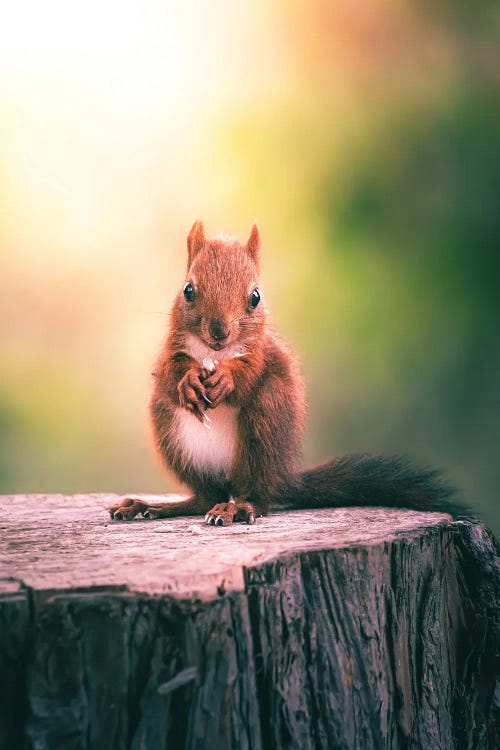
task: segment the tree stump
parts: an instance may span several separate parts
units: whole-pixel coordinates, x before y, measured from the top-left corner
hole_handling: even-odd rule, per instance
[[[479,523],[452,520],[447,515],[375,508],[355,508],[273,514],[252,526],[208,527],[200,517],[123,523],[110,521],[105,508],[119,500],[115,495],[31,496],[0,497],[0,747],[7,749],[183,750],[338,749],[347,750],[412,748],[433,749],[498,747],[498,654],[500,623],[500,567],[494,539]]]

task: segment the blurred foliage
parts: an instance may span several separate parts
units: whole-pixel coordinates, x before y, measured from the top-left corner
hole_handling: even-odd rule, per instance
[[[62,63],[49,46],[27,60],[22,47],[18,72],[10,59],[0,72],[7,95],[0,124],[0,191],[6,211],[0,218],[0,260],[6,265],[0,305],[2,376],[0,383],[0,491],[158,491],[175,485],[162,477],[151,456],[145,417],[151,364],[165,331],[168,304],[183,277],[185,233],[195,217],[204,217],[208,231],[246,232],[257,217],[264,236],[263,283],[276,324],[301,355],[308,384],[311,418],[305,451],[308,462],[350,450],[403,452],[443,468],[494,527],[500,528],[497,492],[499,335],[500,117],[499,9],[490,4],[396,2],[388,15],[385,3],[281,2],[239,8],[220,1],[202,10],[195,4],[152,4],[148,16],[128,5],[123,28],[108,39],[117,46],[112,57],[104,34],[91,69],[86,38],[76,40],[84,52],[80,59],[67,41]],[[52,62],[39,72],[41,53]]]
[[[326,233],[332,273],[342,255],[342,270],[350,275],[355,292],[356,348],[348,370],[367,357],[369,377],[358,383],[359,390],[368,389],[370,403],[364,403],[362,415],[350,422],[348,432],[354,436],[362,435],[365,418],[374,408],[373,389],[379,384],[381,392],[376,398],[379,404],[388,385],[393,392],[383,408],[390,425],[390,439],[380,447],[396,450],[399,443],[432,462],[437,455],[467,489],[469,496],[480,493],[479,503],[494,513],[497,436],[495,406],[500,358],[498,327],[500,316],[499,284],[500,190],[500,101],[494,90],[466,91],[439,104],[430,111],[412,111],[384,126],[383,132],[374,133],[377,149],[367,148],[357,155],[358,165],[342,185],[341,198],[335,176],[325,183],[322,221]]]

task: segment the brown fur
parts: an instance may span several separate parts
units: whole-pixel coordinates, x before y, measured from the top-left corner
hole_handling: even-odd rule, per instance
[[[255,507],[257,515],[265,513],[279,486],[289,482],[291,475],[297,470],[305,413],[304,389],[296,362],[284,344],[268,325],[264,300],[254,310],[249,307],[249,293],[258,283],[258,263],[259,237],[257,228],[253,227],[248,244],[243,245],[235,240],[219,239],[205,240],[201,222],[196,221],[188,237],[188,267],[185,282],[192,282],[197,293],[193,304],[186,303],[181,288],[172,305],[170,331],[158,359],[154,372],[154,386],[150,409],[156,448],[164,464],[194,491],[194,496],[184,503],[166,506],[155,506],[150,515],[172,515],[181,512],[208,512],[213,504],[227,502],[232,495],[242,504],[249,500]],[[229,472],[201,472],[184,458],[174,438],[176,407],[183,406],[201,417],[223,401],[238,408],[238,438],[235,460]],[[208,373],[186,350],[186,334],[210,346],[217,346],[210,334],[210,323],[215,320],[229,333],[223,344],[227,347],[238,345],[246,352],[244,356],[222,360],[213,374]],[[127,517],[145,509],[137,500],[135,505],[120,509],[118,516]],[[213,348],[214,360],[225,353]]]
[[[174,301],[171,313],[171,327],[156,364],[150,410],[156,448],[163,462],[195,493],[185,502],[154,505],[131,499],[111,509],[111,517],[125,521],[140,513],[149,518],[207,513],[207,521],[226,526],[234,520],[253,521],[255,515],[265,514],[271,505],[299,507],[332,507],[338,505],[368,505],[373,503],[455,510],[448,500],[449,488],[438,480],[435,472],[417,469],[403,460],[354,456],[336,460],[315,469],[299,473],[298,468],[306,409],[303,383],[295,357],[269,325],[264,299],[253,309],[250,305],[250,295],[258,285],[259,233],[255,225],[245,246],[234,239],[205,239],[202,222],[195,222],[188,236],[188,264],[185,282],[193,285],[195,300],[187,301],[181,288]],[[203,423],[222,403],[237,408],[237,437],[235,454],[230,466],[223,469],[199,469],[179,444],[177,414],[186,410]],[[211,372],[193,354],[193,347],[219,361]]]

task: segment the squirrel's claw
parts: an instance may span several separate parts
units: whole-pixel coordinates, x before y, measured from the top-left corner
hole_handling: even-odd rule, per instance
[[[235,522],[245,522],[250,525],[255,523],[256,517],[256,512],[254,506],[250,503],[244,500],[237,500],[231,499],[228,503],[217,503],[205,516],[204,520],[207,525],[222,526],[228,526]]]
[[[112,520],[121,521],[131,521],[136,515],[141,514],[145,517],[144,514],[148,506],[142,501],[131,498],[126,498],[118,504],[109,508],[110,516]]]
[[[154,520],[160,517],[158,513],[152,508],[148,508],[143,511],[142,512],[142,517],[147,520]]]

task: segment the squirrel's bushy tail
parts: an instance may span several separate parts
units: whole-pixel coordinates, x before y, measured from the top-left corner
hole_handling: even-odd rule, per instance
[[[441,511],[455,516],[472,515],[469,509],[455,501],[455,491],[437,470],[416,465],[406,458],[399,456],[386,457],[361,454],[337,458],[316,467],[302,471],[295,476],[294,481],[273,504],[274,508],[301,509],[352,506],[376,506],[405,508],[426,511]]]

